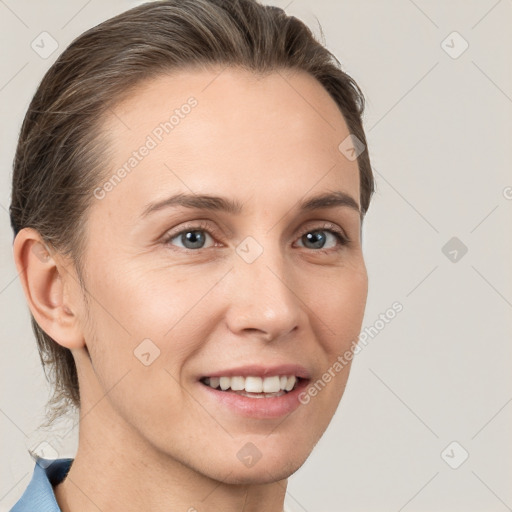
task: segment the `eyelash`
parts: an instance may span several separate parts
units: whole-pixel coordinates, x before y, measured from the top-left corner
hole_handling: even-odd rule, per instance
[[[327,254],[340,250],[351,242],[344,234],[341,230],[331,223],[327,222],[321,226],[314,228],[310,228],[303,230],[299,236],[300,239],[304,234],[322,231],[326,231],[332,233],[336,238],[339,244],[337,248],[325,249],[309,249],[313,252]],[[164,245],[172,246],[171,240],[185,233],[195,231],[206,231],[212,238],[216,238],[216,230],[211,228],[211,226],[206,222],[198,221],[198,224],[190,226],[173,233],[169,233],[163,240]],[[177,247],[174,248],[179,251],[198,252],[209,248],[191,249]]]

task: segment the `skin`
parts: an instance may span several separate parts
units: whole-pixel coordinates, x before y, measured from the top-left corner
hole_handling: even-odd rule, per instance
[[[55,340],[72,351],[78,368],[81,396],[78,454],[66,479],[54,489],[61,510],[155,511],[184,510],[236,512],[282,511],[288,477],[302,465],[329,424],[343,394],[351,365],[347,365],[308,405],[302,405],[286,417],[261,419],[243,417],[207,398],[197,379],[213,371],[248,364],[298,363],[306,367],[314,383],[358,337],[366,303],[368,280],[361,247],[359,212],[345,206],[302,212],[295,210],[297,201],[322,192],[343,191],[359,202],[360,188],[357,161],[347,160],[337,147],[350,133],[334,101],[316,80],[305,73],[275,72],[264,77],[230,67],[224,70],[192,70],[161,76],[141,85],[104,120],[104,136],[112,140],[108,177],[126,161],[160,122],[193,95],[199,103],[103,200],[93,198],[87,224],[87,242],[84,257],[86,293],[79,288],[73,262],[56,253],[41,259],[40,235],[30,227],[21,231],[15,240],[14,253],[28,303],[38,323]],[[190,192],[235,198],[243,204],[243,214],[172,207],[140,218],[145,206],[175,193]],[[177,234],[198,224],[198,219],[206,223],[204,248],[190,249]],[[160,356],[146,367],[133,352],[147,337],[160,349]],[[251,264],[238,255],[236,247],[250,235],[264,250]],[[236,457],[239,450],[251,441],[263,456],[253,467],[247,467]],[[325,237],[324,253],[302,235],[320,230]],[[350,241],[344,246],[323,225],[328,221],[343,231]],[[170,242],[164,236],[175,233]]]

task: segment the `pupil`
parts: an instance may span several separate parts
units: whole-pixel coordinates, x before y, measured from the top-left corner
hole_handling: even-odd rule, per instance
[[[306,234],[305,237],[306,239],[314,244],[316,244],[314,248],[322,248],[325,242],[325,235],[320,231],[317,232],[311,233]]]
[[[187,248],[201,248],[201,247],[204,243],[204,234],[200,234],[203,232],[197,231],[189,231],[184,235],[186,240],[186,244],[182,239],[182,241]],[[192,247],[186,246],[189,241],[192,245]]]

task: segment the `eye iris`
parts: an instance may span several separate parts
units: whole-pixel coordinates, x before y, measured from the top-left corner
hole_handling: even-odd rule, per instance
[[[325,238],[326,238],[322,231],[317,231],[313,232],[310,232],[303,236],[303,239],[314,244],[316,243],[315,248],[322,248],[325,243]],[[319,244],[320,241],[320,246]]]
[[[201,248],[205,241],[205,237],[203,231],[189,231],[181,235],[182,242],[186,248]],[[190,242],[192,243],[192,247],[186,245]]]
[[[205,243],[205,235],[206,231],[202,229],[190,229],[181,232],[179,235],[181,242],[186,249],[201,249]],[[309,231],[302,236],[302,240],[305,245],[310,244],[310,248],[317,249],[323,248],[326,242],[326,237],[325,233],[330,231],[320,230],[313,231]]]

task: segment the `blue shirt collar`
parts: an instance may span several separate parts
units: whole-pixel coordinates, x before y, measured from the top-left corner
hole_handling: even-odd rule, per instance
[[[31,481],[29,483],[22,496],[14,506],[10,512],[32,512],[36,510],[39,512],[62,512],[59,507],[52,487],[63,481],[69,470],[74,459],[68,458],[57,459],[53,460],[49,459],[39,458],[36,462]]]

